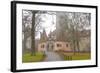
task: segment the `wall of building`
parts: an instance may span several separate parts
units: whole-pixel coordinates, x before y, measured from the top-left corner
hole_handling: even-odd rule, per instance
[[[64,42],[59,41],[55,42],[55,46],[54,49],[55,51],[59,50],[66,51],[71,51],[71,48],[69,43],[68,42]]]
[[[39,43],[38,46],[38,51],[41,52],[45,51],[46,49],[46,43]]]
[[[57,42],[53,43],[53,48],[50,49],[53,49],[48,51],[72,51],[71,50],[71,48],[69,43],[67,42],[55,41]],[[47,51],[48,48],[49,50],[50,47],[47,48],[47,43],[40,43],[38,46],[38,51],[42,52],[43,51]]]

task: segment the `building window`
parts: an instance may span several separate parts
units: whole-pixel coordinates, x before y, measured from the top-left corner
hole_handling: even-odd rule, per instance
[[[61,44],[57,44],[57,47],[61,47],[62,45]]]
[[[40,48],[44,48],[44,44],[40,46],[42,47]]]
[[[66,44],[66,47],[68,47],[68,44]]]

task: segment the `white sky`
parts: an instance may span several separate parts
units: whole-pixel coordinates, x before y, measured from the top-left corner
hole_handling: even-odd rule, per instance
[[[42,17],[44,21],[41,25],[42,25],[42,26],[45,30],[47,35],[51,32],[49,31],[54,31],[56,28],[56,15],[53,15],[45,14],[45,17]],[[38,39],[36,38],[40,38],[40,33],[38,33],[38,35],[34,38]],[[42,33],[42,30],[41,31]]]

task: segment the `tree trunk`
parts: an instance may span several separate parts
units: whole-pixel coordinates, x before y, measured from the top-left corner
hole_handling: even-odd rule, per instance
[[[26,41],[27,37],[26,39],[25,27],[24,20],[22,22],[23,27],[24,31],[23,29],[24,38],[22,42],[22,54],[24,54],[26,50]]]
[[[72,33],[73,31],[73,39],[72,37],[73,41],[73,45],[74,55],[75,53],[76,49],[75,51],[76,46],[75,41],[75,30],[74,27]]]
[[[78,48],[80,48],[79,44],[79,40],[77,40],[77,48],[79,53],[80,49]]]
[[[33,13],[32,18],[32,22],[31,35],[31,41],[32,39],[31,46],[31,55],[35,55],[36,51],[35,53],[35,13],[36,12],[32,11],[32,15]]]
[[[79,42],[79,37],[78,32],[76,27],[76,41],[77,51],[79,52],[80,51]]]
[[[24,52],[26,52],[27,47],[26,46],[27,36],[26,38],[26,33],[24,33]]]

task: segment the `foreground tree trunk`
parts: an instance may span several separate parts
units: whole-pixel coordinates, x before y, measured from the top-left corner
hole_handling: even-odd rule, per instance
[[[71,32],[73,32],[72,37],[73,35],[72,42],[73,40],[73,45],[74,55],[76,51],[76,46],[75,35],[75,29],[73,27],[73,31]]]
[[[76,41],[77,51],[79,52],[80,51],[79,40],[80,39],[77,28],[76,29]]]
[[[36,55],[35,44],[35,13],[37,12],[33,11],[32,12],[32,22],[31,35],[31,55]]]
[[[77,36],[76,44],[77,46],[77,50],[79,53],[80,49],[79,42],[79,37]]]

